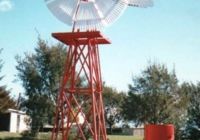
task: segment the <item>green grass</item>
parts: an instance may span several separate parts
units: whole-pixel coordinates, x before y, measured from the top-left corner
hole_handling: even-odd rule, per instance
[[[0,132],[0,140],[22,140],[21,137],[22,136],[18,133],[1,132]],[[112,135],[110,135],[108,136],[109,140],[143,140],[143,138],[141,137],[128,136],[114,135],[110,136]],[[50,133],[40,133],[37,140],[49,140],[50,136]]]
[[[22,139],[22,135],[19,133],[14,133],[4,132],[0,132],[0,140],[26,140],[27,138]],[[49,140],[50,138],[50,133],[40,133],[37,138],[37,140]],[[29,138],[31,138],[30,136]]]
[[[111,135],[113,136],[108,136],[109,140],[143,140],[143,137],[127,136],[114,135],[116,136]]]
[[[0,140],[7,139],[11,139],[15,140],[16,138],[16,140],[22,137],[21,136],[19,133],[14,133],[4,132],[0,132]]]

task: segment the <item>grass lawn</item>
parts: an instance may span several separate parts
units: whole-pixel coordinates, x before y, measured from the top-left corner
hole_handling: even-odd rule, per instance
[[[0,132],[0,140],[21,140],[21,135],[16,133],[2,132]],[[143,140],[143,138],[141,137],[128,136],[114,135],[110,136],[112,135],[108,136],[109,140]],[[50,133],[40,133],[39,136],[38,140],[50,140]]]
[[[115,136],[111,135],[113,136],[108,136],[109,140],[143,140],[143,137],[139,137],[129,136],[122,136],[118,135],[120,136],[116,135]]]
[[[0,133],[0,140],[2,140],[12,138],[13,140],[16,139],[16,140],[22,137],[21,136],[21,135],[17,133],[1,132]]]

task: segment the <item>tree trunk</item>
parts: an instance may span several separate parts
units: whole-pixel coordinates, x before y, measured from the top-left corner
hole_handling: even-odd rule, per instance
[[[109,129],[111,136],[112,134],[112,124],[109,124]]]

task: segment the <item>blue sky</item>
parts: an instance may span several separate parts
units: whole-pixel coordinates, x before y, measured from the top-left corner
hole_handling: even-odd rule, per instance
[[[126,91],[128,90],[127,84],[131,83],[132,76],[138,75],[148,64],[149,60],[159,62],[165,64],[171,70],[175,67],[177,76],[180,82],[187,81],[195,82],[200,80],[200,1],[196,0],[154,0],[154,7],[145,9],[129,7],[121,17],[111,26],[103,30],[104,35],[112,41],[112,44],[108,46],[100,46],[102,73],[103,80],[109,85],[121,90]],[[41,35],[42,38],[47,40],[51,43],[55,42],[51,35],[52,32],[72,31],[70,27],[57,20],[50,12],[47,8],[43,0],[0,0],[0,48],[4,48],[2,54],[0,55],[4,62],[2,74],[5,75],[4,80],[0,83],[7,85],[13,95],[17,96],[19,92],[23,92],[23,88],[20,86],[20,82],[13,82],[15,75],[17,72],[15,68],[16,62],[14,58],[17,54],[22,56],[24,52],[33,52],[37,39],[37,32],[34,30],[37,29]]]

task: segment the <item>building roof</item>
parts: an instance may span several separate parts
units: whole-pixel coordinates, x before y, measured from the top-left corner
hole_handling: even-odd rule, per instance
[[[9,109],[4,113],[15,113],[25,115],[26,113],[22,111],[13,109]]]

